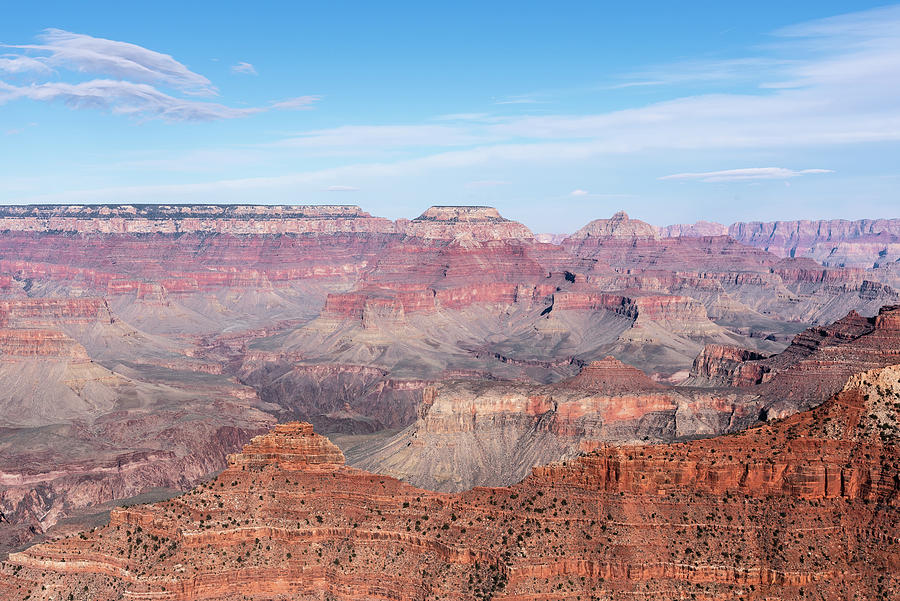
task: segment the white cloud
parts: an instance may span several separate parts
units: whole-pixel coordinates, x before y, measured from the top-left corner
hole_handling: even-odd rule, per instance
[[[352,152],[398,148],[458,146],[472,145],[487,141],[486,136],[475,134],[463,126],[435,125],[342,126],[335,128],[307,131],[278,142],[278,146],[309,149],[340,149]]]
[[[47,65],[40,61],[31,57],[8,54],[0,57],[0,71],[13,74],[30,73],[28,72],[41,73],[48,73],[52,71]]]
[[[22,98],[40,101],[61,101],[73,108],[81,109],[86,108],[107,110],[116,114],[129,115],[145,118],[158,118],[170,121],[206,121],[242,117],[265,110],[258,108],[232,108],[221,104],[180,99],[166,94],[149,85],[115,80],[93,80],[76,84],[56,82],[17,87],[8,86],[0,89],[0,101]]]
[[[335,161],[342,166],[317,171],[276,173],[270,177],[241,178],[242,172],[230,169],[236,177],[169,187],[156,186],[60,193],[53,201],[120,197],[131,200],[161,198],[207,198],[232,191],[290,198],[298,185],[308,183],[311,191],[320,192],[332,181],[351,181],[371,190],[389,178],[445,176],[466,183],[484,174],[518,180],[519,174],[508,167],[530,166],[526,179],[541,170],[601,167],[608,155],[634,153],[644,157],[715,153],[745,149],[764,149],[753,156],[776,156],[776,151],[790,152],[789,164],[796,164],[797,156],[807,148],[844,147],[862,142],[900,142],[900,8],[845,16],[805,25],[776,35],[779,44],[756,50],[743,63],[736,59],[719,69],[720,77],[758,80],[759,85],[748,92],[690,95],[618,111],[571,114],[485,116],[461,114],[417,124],[355,125],[306,131],[255,147],[259,154],[285,161],[300,156],[360,156],[359,161]],[[815,171],[772,167],[754,168],[777,171],[728,173],[712,172],[673,175],[693,177],[694,181],[718,177],[749,180],[775,177],[788,182],[785,172],[811,175]],[[0,102],[22,92],[0,82]],[[703,71],[698,67],[691,67],[689,76]],[[598,198],[592,192],[580,200]],[[51,200],[35,197],[29,201]]]
[[[207,78],[192,71],[169,55],[156,52],[135,44],[78,34],[58,29],[47,29],[38,38],[43,44],[21,45],[11,45],[7,47],[39,52],[50,54],[35,59],[47,65],[88,73],[95,73],[144,83],[165,85],[190,93],[213,95],[217,90]]]
[[[332,192],[352,192],[361,190],[357,187],[344,185],[331,185],[326,188],[327,191]]]
[[[171,88],[188,95],[215,95],[218,91],[206,77],[194,72],[170,56],[133,44],[49,28],[39,36],[40,44],[8,45],[4,47],[31,53],[27,55],[7,54],[0,58],[0,71],[16,75],[25,74],[53,74],[53,67],[80,73],[101,73],[107,77],[78,82],[66,81],[45,81],[21,85],[0,81],[0,104],[14,100],[60,101],[75,109],[97,109],[144,119],[160,119],[170,121],[206,121],[239,118],[271,110],[307,109],[318,100],[318,96],[301,96],[273,103],[265,107],[234,108],[223,104],[180,98],[157,87]],[[256,74],[252,64],[241,62],[233,67],[236,72]]]
[[[545,102],[526,95],[521,96],[514,96],[503,99],[497,100],[493,104],[500,105],[518,105],[537,104],[541,104]]]
[[[254,66],[250,63],[241,61],[231,67],[231,72],[237,74],[258,75],[258,74]]]
[[[322,97],[314,95],[305,95],[273,103],[272,108],[287,110],[308,110],[312,108],[312,105],[319,101]]]
[[[695,173],[681,173],[660,177],[661,180],[694,180],[704,182],[719,182],[765,180],[783,180],[808,175],[833,173],[833,170],[819,169],[794,170],[786,168],[772,167],[758,167]]]
[[[590,193],[588,191],[581,189],[575,189],[569,194],[572,196],[586,196]]]

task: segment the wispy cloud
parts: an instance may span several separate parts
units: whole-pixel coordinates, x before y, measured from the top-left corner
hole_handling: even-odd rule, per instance
[[[354,153],[376,150],[381,151],[389,149],[457,146],[474,145],[488,140],[485,135],[469,131],[466,127],[432,124],[416,125],[358,126],[350,125],[333,128],[307,131],[285,139],[276,144],[280,147],[288,147],[300,149],[340,149],[341,152]]]
[[[812,169],[794,170],[786,168],[772,167],[758,167],[694,173],[681,173],[660,177],[661,180],[694,180],[704,182],[720,182],[766,180],[783,180],[808,175],[833,173],[833,170],[821,169]]]
[[[751,82],[756,81],[778,69],[786,68],[793,64],[792,60],[761,57],[745,57],[745,58],[681,61],[629,73],[621,77],[624,81],[601,86],[605,89],[621,89],[637,87],[689,84]]]
[[[326,191],[333,192],[351,192],[358,191],[361,189],[355,186],[339,185],[331,185],[326,188]]]
[[[19,50],[22,54],[6,54],[0,57],[0,72],[7,73],[12,79],[0,82],[0,104],[19,99],[62,102],[75,109],[96,109],[143,119],[160,119],[170,121],[205,121],[240,118],[270,110],[309,108],[319,98],[315,96],[302,96],[258,107],[236,108],[220,103],[195,100],[179,96],[215,96],[219,92],[208,78],[193,71],[169,55],[154,51],[135,44],[78,34],[58,29],[47,29],[39,36],[37,44],[2,45],[9,49]],[[61,69],[73,73],[102,74],[102,78],[83,81],[60,80],[49,77]],[[251,64],[242,62],[232,68],[242,73],[256,73]],[[31,76],[31,81],[22,82],[18,77]]]
[[[315,103],[322,99],[321,97],[316,95],[305,95],[273,103],[272,108],[287,110],[308,110],[312,108]]]
[[[517,95],[501,98],[494,100],[494,105],[518,105],[541,104],[545,103],[546,101],[535,98],[533,94],[523,94],[521,95]]]
[[[40,101],[60,101],[73,108],[80,109],[90,108],[110,111],[115,114],[129,115],[145,118],[159,118],[170,121],[207,121],[243,117],[266,110],[261,108],[234,108],[216,103],[195,101],[177,98],[164,93],[150,85],[116,80],[93,80],[76,84],[56,82],[28,86],[0,88],[0,102],[22,98]]]
[[[206,77],[192,71],[169,55],[156,52],[135,44],[78,34],[58,29],[47,29],[38,38],[42,44],[10,45],[6,47],[40,52],[49,54],[34,58],[39,62],[52,67],[59,67],[82,72],[99,74],[144,83],[165,85],[190,93],[213,95],[218,91]]]
[[[10,129],[5,131],[5,135],[9,136],[21,134],[25,132],[27,128],[38,126],[36,122],[31,122],[23,126]]]
[[[0,72],[4,72],[12,74],[33,73],[48,73],[53,70],[44,63],[31,57],[9,54],[0,56]]]
[[[601,113],[491,116],[474,119],[447,119],[438,124],[386,125],[358,125],[303,132],[275,144],[282,147],[325,149],[334,156],[367,155],[373,158],[387,149],[401,148],[422,153],[445,149],[433,155],[433,164],[455,164],[482,161],[550,162],[556,160],[583,160],[597,156],[665,150],[780,149],[892,141],[900,141],[900,33],[900,6],[815,22],[777,33],[778,46],[754,51],[761,55],[710,63],[693,63],[688,72],[670,79],[696,79],[709,66],[710,77],[745,77],[758,81],[756,89],[746,93],[713,93],[688,95],[633,108]],[[781,87],[766,86],[771,81],[792,83]]]
[[[582,189],[576,189],[571,192],[570,191],[570,196],[586,196],[590,193],[586,190]]]
[[[232,66],[231,69],[232,73],[239,74],[254,75],[258,75],[257,71],[254,66],[250,63],[241,61]]]

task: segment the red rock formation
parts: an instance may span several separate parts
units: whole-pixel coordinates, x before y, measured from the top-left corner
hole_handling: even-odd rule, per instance
[[[96,298],[31,298],[27,299],[0,300],[0,323],[13,327],[40,327],[49,325],[82,324],[94,323],[100,320],[109,323],[112,319],[108,305],[104,299]]]
[[[335,233],[342,232],[394,233],[395,227],[389,220],[372,216],[355,206],[337,205],[281,206],[215,205],[108,205],[36,206],[0,206],[0,231],[73,232],[93,234],[170,233],[189,233],[204,232],[238,234]]]
[[[609,219],[599,219],[592,221],[569,237],[573,240],[591,238],[631,240],[644,238],[651,239],[657,238],[658,234],[655,227],[643,221],[630,219],[624,211],[619,211]]]
[[[895,258],[900,255],[900,219],[866,219],[854,221],[841,220],[756,222],[731,224],[728,229],[729,235],[742,243],[764,249],[781,256],[800,257],[810,257],[821,263],[838,266],[870,267],[889,254]]]
[[[107,527],[12,554],[0,571],[0,591],[8,598],[51,599],[71,593],[99,601],[115,599],[220,600],[289,598],[379,599],[635,599],[804,599],[812,592],[820,599],[895,598],[900,592],[900,525],[898,414],[892,395],[900,388],[900,368],[864,374],[833,400],[814,411],[735,436],[674,445],[605,448],[570,462],[536,469],[523,483],[509,488],[480,488],[453,496],[432,493],[342,465],[334,448],[301,424],[285,426],[253,442],[219,477],[187,495],[157,504],[115,510]]]
[[[548,385],[498,381],[462,381],[438,382],[424,388],[416,422],[389,439],[356,446],[347,454],[352,465],[398,477],[417,486],[444,491],[465,490],[473,486],[510,484],[519,481],[533,466],[573,456],[583,449],[610,442],[621,444],[643,440],[661,442],[720,433],[733,428],[735,423],[754,419],[760,411],[750,395],[740,398],[732,392],[678,389],[649,379],[644,373],[611,357],[585,365],[577,376]]]
[[[307,423],[277,424],[271,433],[255,437],[245,446],[240,454],[228,456],[229,467],[235,469],[239,467],[243,470],[260,470],[270,465],[274,465],[283,470],[309,469],[314,466],[320,466],[326,470],[333,470],[335,466],[344,464],[344,456],[340,449],[327,439],[314,433],[312,425]]]
[[[663,390],[664,386],[652,380],[641,371],[618,360],[608,355],[603,360],[591,362],[583,368],[577,376],[561,382],[558,386],[572,388],[580,388],[600,393],[611,394],[619,394],[628,392],[651,391]]]
[[[707,344],[695,360],[691,372],[692,377],[713,385],[741,387],[751,386],[761,383],[765,374],[769,372],[769,367],[759,361],[767,358],[767,355],[746,349],[716,344]]]
[[[674,225],[658,228],[662,237],[728,235],[746,245],[764,249],[782,257],[810,257],[820,265],[841,266],[868,268],[893,262],[900,256],[900,219],[865,219],[855,221],[841,220],[754,222],[737,222],[727,227],[717,223],[702,222]]]
[[[657,228],[661,237],[693,237],[720,236],[728,234],[728,227],[719,223],[704,221],[699,221],[692,224],[677,224]]]
[[[81,362],[87,362],[91,360],[85,348],[62,332],[55,330],[31,329],[0,329],[0,361],[7,362],[13,362],[31,358],[49,357],[56,358],[64,358]]]
[[[626,273],[652,270],[659,271],[684,271],[687,265],[692,272],[719,271],[748,271],[765,272],[778,261],[777,257],[766,252],[743,245],[726,236],[659,238],[654,227],[646,223],[628,219],[626,215],[623,219],[601,220],[601,227],[586,226],[586,231],[577,232],[563,242],[563,247],[577,257],[596,260],[617,270]]]
[[[431,239],[444,239],[451,240],[461,237],[468,237],[476,241],[520,239],[518,240],[533,240],[533,235],[529,229],[522,224],[503,218],[495,208],[483,206],[433,206],[415,219],[404,223],[400,229],[409,236]]]

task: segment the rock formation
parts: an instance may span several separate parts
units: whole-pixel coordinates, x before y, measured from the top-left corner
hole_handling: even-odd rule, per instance
[[[854,312],[830,326],[812,328],[797,335],[787,349],[776,355],[766,357],[746,350],[708,346],[695,361],[691,379],[686,383],[739,387],[752,387],[764,399],[769,411],[776,416],[783,416],[816,405],[839,390],[848,377],[858,372],[900,363],[900,305],[881,308],[878,315],[872,318],[865,318]]]
[[[865,219],[853,221],[839,220],[755,222],[738,222],[726,227],[720,224],[705,222],[659,227],[659,234],[666,237],[720,235],[726,234],[743,244],[763,249],[783,257],[809,257],[824,265],[840,267],[844,266],[868,268],[896,263],[900,257],[900,219]]]
[[[609,219],[598,219],[591,222],[571,235],[570,239],[600,238],[607,239],[621,239],[628,240],[645,238],[654,239],[658,237],[656,228],[645,222],[638,220],[633,220],[623,211],[619,211]]]
[[[451,240],[466,236],[478,241],[512,239],[529,240],[533,239],[533,235],[529,229],[522,224],[503,218],[495,208],[483,206],[434,206],[425,211],[422,215],[402,225],[400,229],[407,235],[427,239],[446,239]]]
[[[216,479],[181,497],[155,504],[114,510],[108,526],[12,554],[0,570],[0,592],[8,599],[114,599],[221,600],[289,598],[298,599],[550,599],[796,599],[895,598],[900,592],[898,449],[900,368],[893,367],[857,375],[838,395],[817,409],[734,436],[671,445],[604,448],[565,463],[538,468],[520,484],[507,488],[480,488],[454,495],[432,493],[342,465],[340,451],[304,424],[287,424],[251,442]]]
[[[254,408],[255,392],[220,374],[222,369],[178,353],[184,348],[147,335],[116,318],[103,299],[26,298],[0,301],[0,429],[0,508],[6,518],[0,528],[0,554],[52,528],[60,519],[93,506],[163,488],[172,491],[190,486],[223,466],[225,454],[239,447],[253,434],[271,425],[272,418]]]
[[[155,488],[184,489],[224,465],[224,456],[275,421],[302,419],[324,432],[380,440],[435,416],[454,388],[465,406],[469,390],[481,390],[479,404],[506,387],[515,399],[502,412],[479,408],[479,438],[507,431],[509,444],[540,423],[541,441],[556,437],[557,451],[541,451],[504,471],[504,483],[520,477],[533,463],[569,455],[600,441],[669,440],[684,435],[707,435],[751,424],[764,404],[771,415],[784,415],[834,389],[846,374],[823,359],[821,365],[800,362],[784,389],[792,391],[785,407],[758,391],[769,383],[736,386],[738,378],[759,379],[763,359],[743,361],[747,372],[735,376],[716,353],[709,354],[704,384],[736,384],[725,390],[669,386],[688,377],[691,364],[707,343],[774,357],[811,323],[823,326],[855,310],[866,319],[882,306],[900,303],[896,274],[888,268],[824,267],[807,258],[785,258],[741,243],[703,226],[669,239],[652,226],[622,214],[590,224],[560,244],[547,243],[490,207],[431,207],[416,219],[391,221],[345,206],[167,205],[0,207],[0,469],[0,509],[8,519],[0,527],[0,551],[56,526],[65,516],[107,509],[106,503]],[[552,393],[572,415],[545,412],[546,403],[530,408],[519,393],[567,382],[581,371],[596,389],[563,386]],[[649,376],[631,378],[627,367],[596,371],[590,364],[611,355]],[[605,377],[606,385],[628,381],[633,390],[595,391]],[[641,419],[608,419],[615,404]],[[805,395],[819,370],[827,374],[815,395]],[[429,418],[429,390],[439,391]]]
[[[759,409],[751,395],[737,395],[730,391],[683,390],[651,380],[642,372],[611,357],[585,365],[577,376],[552,384],[540,385],[517,382],[457,380],[424,387],[416,421],[393,437],[354,446],[346,452],[353,466],[390,475],[432,490],[457,491],[485,485],[509,485],[522,479],[534,466],[571,457],[601,444],[669,441],[721,433],[758,415]]]
[[[577,376],[548,385],[491,381],[452,381],[424,387],[417,420],[393,437],[353,446],[347,453],[352,465],[394,476],[421,487],[457,492],[478,485],[501,485],[518,481],[535,465],[567,458],[598,445],[645,441],[664,442],[733,433],[765,420],[788,416],[821,403],[839,391],[854,373],[900,363],[900,307],[885,307],[876,318],[864,318],[854,313],[828,327],[812,328],[798,335],[784,352],[770,356],[745,349],[717,344],[709,345],[698,355],[690,378],[677,387],[652,380],[642,372],[611,357],[585,365]]]
[[[33,205],[0,207],[0,231],[15,232],[74,232],[90,234],[144,234],[151,233],[172,234],[177,233],[264,234],[349,233],[353,232],[392,233],[396,231],[394,224],[387,219],[374,217],[355,206],[343,205],[311,205],[301,206],[241,205]]]

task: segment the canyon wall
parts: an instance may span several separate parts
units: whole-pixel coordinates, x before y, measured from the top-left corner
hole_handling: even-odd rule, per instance
[[[219,600],[290,598],[377,599],[680,599],[730,600],[799,599],[893,598],[900,592],[900,561],[895,549],[900,537],[896,395],[900,394],[900,368],[867,372],[851,380],[843,391],[818,409],[733,436],[671,445],[605,447],[570,461],[539,468],[521,483],[508,488],[480,488],[454,495],[434,493],[342,465],[339,450],[304,424],[284,425],[250,443],[216,479],[177,499],[113,511],[109,526],[11,554],[0,570],[0,590],[5,596],[46,600],[72,593],[99,601],[116,599]]]
[[[157,487],[183,489],[224,465],[224,455],[275,421],[303,419],[325,433],[384,439],[425,419],[442,448],[462,448],[459,440],[489,441],[478,457],[441,475],[446,481],[477,483],[493,469],[509,484],[536,463],[572,455],[605,441],[664,441],[740,428],[760,417],[781,416],[827,397],[847,374],[841,364],[872,367],[882,364],[840,355],[799,363],[783,386],[788,404],[756,391],[786,368],[765,364],[811,323],[823,326],[855,309],[865,321],[884,305],[900,304],[900,295],[883,268],[825,267],[809,259],[785,257],[743,244],[704,225],[673,239],[623,213],[593,222],[559,245],[540,241],[525,227],[489,207],[431,207],[415,219],[392,222],[347,206],[169,205],[0,207],[0,459],[5,475],[0,487],[1,535],[14,525],[17,543],[49,529],[66,516]],[[648,374],[653,386],[616,373],[630,389],[591,392],[571,382],[589,380],[609,355]],[[690,376],[691,364],[708,344],[746,350],[746,360],[726,365],[724,351],[710,352],[699,375]],[[505,465],[487,459],[518,448],[535,450]],[[396,446],[397,457],[412,457],[402,473],[414,473],[416,457]],[[703,388],[669,386],[695,376]]]
[[[900,259],[900,219],[829,220],[807,220],[764,222],[736,222],[727,227],[716,223],[702,222],[674,225],[658,228],[659,235],[666,237],[693,237],[711,235],[727,235],[746,245],[763,249],[783,257],[809,257],[824,265],[840,267],[844,266],[869,268],[889,265]]]

